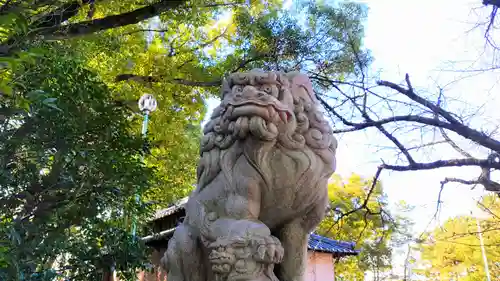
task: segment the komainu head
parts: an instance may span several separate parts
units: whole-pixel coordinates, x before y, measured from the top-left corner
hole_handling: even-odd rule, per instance
[[[202,156],[199,171],[205,169],[209,162],[214,161],[218,154],[212,152],[226,150],[238,141],[243,142],[251,140],[254,145],[260,143],[265,146],[274,145],[280,149],[293,150],[309,149],[313,151],[333,170],[335,169],[335,151],[337,147],[337,142],[333,136],[330,124],[325,120],[313,91],[311,82],[306,75],[296,72],[287,73],[279,72],[266,72],[259,70],[232,74],[223,81],[221,92],[221,103],[214,111],[210,120],[205,127],[200,152]],[[210,173],[215,173],[216,169]]]
[[[254,70],[249,72],[232,74],[223,81],[221,96],[222,100],[220,105],[214,110],[210,120],[204,128],[204,136],[201,148],[201,153],[209,151],[215,147],[223,150],[229,147],[238,139],[254,138],[266,142],[276,142],[288,149],[299,149],[307,145],[312,149],[319,150],[329,149],[334,154],[337,145],[329,124],[324,118],[313,92],[311,82],[306,75],[297,72],[285,73]]]
[[[244,73],[234,73],[224,80],[221,91],[221,104],[214,111],[211,118],[204,131],[207,146],[202,146],[202,151],[210,150],[215,146],[223,150],[231,145],[235,140],[250,137],[265,141],[275,141],[280,133],[294,126],[293,99],[287,77],[281,73],[253,71]]]

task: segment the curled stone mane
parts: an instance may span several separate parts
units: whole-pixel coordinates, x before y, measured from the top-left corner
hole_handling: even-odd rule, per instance
[[[204,128],[200,148],[201,159],[198,168],[198,188],[202,188],[209,183],[221,170],[220,158],[224,151],[228,150],[238,142],[243,142],[249,139],[260,142],[264,145],[272,144],[275,149],[281,149],[290,151],[308,149],[312,150],[321,160],[334,169],[335,163],[335,152],[337,144],[329,124],[324,118],[312,88],[312,84],[306,75],[295,72],[286,73],[278,72],[265,72],[258,70],[248,72],[232,74],[223,81],[221,91],[222,102],[213,112],[209,121]]]

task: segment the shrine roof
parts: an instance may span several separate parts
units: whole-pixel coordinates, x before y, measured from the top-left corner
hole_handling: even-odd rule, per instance
[[[321,252],[330,253],[340,256],[355,255],[359,254],[360,251],[355,249],[355,243],[353,242],[340,241],[329,238],[312,233],[309,238],[308,245],[309,250]],[[175,214],[179,212],[184,209],[184,205],[187,203],[188,197],[186,197],[169,206],[171,207],[163,209],[157,211],[151,221],[155,221]],[[151,235],[151,237],[144,237],[148,240],[153,240],[164,239],[172,234],[173,234],[174,229],[169,229],[160,234],[155,235]]]

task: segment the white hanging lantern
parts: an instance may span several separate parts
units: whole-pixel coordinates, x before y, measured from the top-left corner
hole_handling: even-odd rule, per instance
[[[138,103],[140,111],[145,113],[148,114],[156,110],[157,108],[157,102],[153,95],[149,94],[145,94],[140,98]]]

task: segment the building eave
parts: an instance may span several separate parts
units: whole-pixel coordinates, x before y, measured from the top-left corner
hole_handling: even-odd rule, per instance
[[[360,251],[355,249],[355,243],[335,240],[315,234],[311,234],[308,243],[308,249],[312,251],[327,253],[330,253],[336,256],[341,256],[358,255]],[[178,201],[170,207],[160,210],[155,213],[154,218],[149,222],[153,222],[164,218],[174,214],[182,210],[187,202],[188,198],[187,197]],[[140,239],[147,244],[151,244],[166,241],[173,235],[175,228],[171,228],[151,235],[146,236]]]

